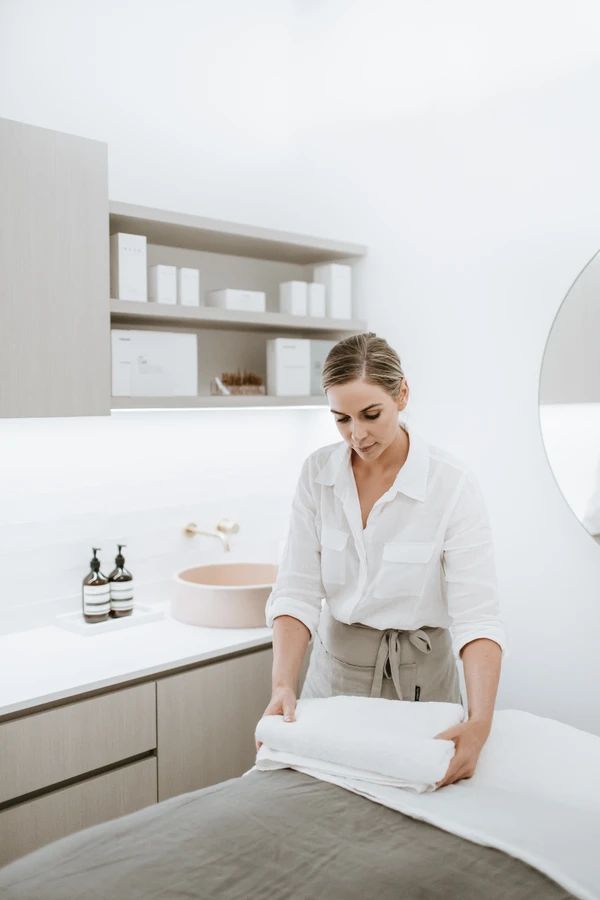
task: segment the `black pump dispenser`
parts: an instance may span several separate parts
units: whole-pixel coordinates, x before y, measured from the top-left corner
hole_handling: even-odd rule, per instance
[[[100,571],[100,561],[96,555],[100,548],[93,548],[93,557],[90,561],[90,571],[83,581],[82,586],[82,610],[85,621],[92,623],[103,621],[109,617],[110,605],[110,588],[107,577]]]
[[[121,549],[127,545],[118,543],[118,551],[115,561],[115,568],[110,574],[108,579],[110,584],[110,613],[111,617],[122,617],[133,614],[133,576],[125,567],[125,560]]]

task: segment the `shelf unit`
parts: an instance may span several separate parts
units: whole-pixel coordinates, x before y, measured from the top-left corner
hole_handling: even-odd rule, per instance
[[[160,263],[179,266],[191,266],[200,269],[201,292],[226,287],[266,291],[266,312],[249,313],[204,306],[192,307],[111,299],[109,304],[111,327],[195,332],[198,337],[199,365],[199,395],[195,397],[112,397],[111,409],[238,408],[252,406],[324,406],[327,402],[322,395],[286,397],[263,395],[218,396],[209,394],[210,379],[223,371],[247,369],[260,373],[266,379],[266,340],[275,336],[335,340],[367,329],[366,321],[288,315],[278,311],[278,284],[286,280],[311,280],[313,265],[325,262],[342,262],[355,268],[368,250],[362,245],[314,237],[112,201],[109,205],[110,234],[120,231],[147,235],[148,265]]]

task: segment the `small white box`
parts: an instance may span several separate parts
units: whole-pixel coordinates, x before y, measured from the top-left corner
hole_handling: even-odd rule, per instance
[[[195,334],[166,332],[151,330],[122,330],[112,329],[111,333],[112,353],[112,396],[197,396],[198,386],[197,338]]]
[[[315,317],[325,317],[326,313],[325,289],[325,285],[318,282],[310,282],[308,285],[308,315]]]
[[[176,304],[177,300],[177,282],[176,267],[171,265],[154,265],[149,268],[148,287],[148,296],[150,301],[168,304]]]
[[[326,310],[329,317],[335,318],[352,319],[351,286],[351,266],[335,263],[330,263],[316,266],[313,271],[313,280],[326,286]]]
[[[199,270],[195,268],[185,267],[179,267],[177,270],[177,295],[178,303],[184,306],[200,306],[200,285]]]
[[[115,299],[147,302],[147,236],[123,233],[116,233],[110,236],[110,284],[111,296]]]
[[[310,350],[311,376],[310,391],[311,395],[322,395],[321,376],[324,363],[327,356],[332,347],[335,345],[336,341],[326,340],[316,340],[310,339]]]
[[[307,311],[308,285],[303,281],[287,281],[279,284],[279,302],[280,312],[295,315],[306,315]]]
[[[258,291],[235,289],[221,289],[217,290],[208,291],[206,295],[206,305],[227,309],[232,309],[250,312],[264,312],[266,308],[266,293],[262,291]]]
[[[301,396],[310,394],[310,339],[300,339],[276,338],[267,340],[267,394],[277,396]]]

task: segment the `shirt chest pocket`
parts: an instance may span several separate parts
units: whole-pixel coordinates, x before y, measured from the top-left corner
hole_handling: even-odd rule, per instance
[[[323,524],[321,531],[321,576],[324,587],[343,584],[345,582],[346,574],[347,545],[348,535],[346,531]]]
[[[388,542],[384,544],[381,566],[373,586],[373,597],[387,599],[397,597],[420,597],[424,589],[427,574],[435,546],[435,542]]]

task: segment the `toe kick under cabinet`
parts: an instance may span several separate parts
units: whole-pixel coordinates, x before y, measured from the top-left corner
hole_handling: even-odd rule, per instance
[[[271,688],[272,650],[270,646],[202,664],[127,687],[115,686],[93,696],[0,721],[0,866],[49,842],[95,824],[116,818],[180,793],[195,790],[242,774],[253,766],[255,755],[254,728],[268,702]]]

